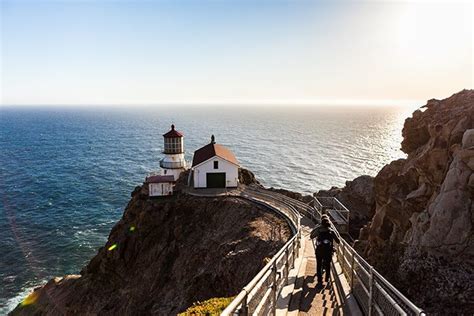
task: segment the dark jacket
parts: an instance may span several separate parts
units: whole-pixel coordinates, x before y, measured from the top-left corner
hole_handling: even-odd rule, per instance
[[[323,226],[319,226],[317,231],[316,242],[316,255],[331,256],[334,248],[334,242],[339,243],[340,241],[336,233],[329,227]]]
[[[312,230],[310,234],[310,238],[313,239],[317,238],[317,237],[322,226],[323,225],[319,224],[318,225],[317,224],[313,230]]]

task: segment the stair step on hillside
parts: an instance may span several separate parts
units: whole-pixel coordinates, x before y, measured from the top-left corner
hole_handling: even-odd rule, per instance
[[[304,255],[305,248],[306,244],[303,238],[300,249],[298,258],[295,261],[295,265],[293,269],[289,271],[288,284],[282,290],[277,301],[277,305],[276,316],[283,316],[287,315],[290,308],[291,301],[294,301],[293,296],[298,294],[298,288],[302,289],[303,279],[301,276],[304,272],[306,268],[306,259]]]
[[[336,299],[335,286],[332,282],[327,282],[322,285],[317,285],[316,272],[316,260],[312,240],[307,237],[301,240],[305,243],[303,258],[303,263],[300,267],[297,278],[286,315],[290,316],[305,315],[341,315],[342,312]],[[309,231],[302,234],[307,236]]]

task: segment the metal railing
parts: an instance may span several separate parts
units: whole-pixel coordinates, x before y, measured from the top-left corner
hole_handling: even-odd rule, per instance
[[[335,207],[336,209],[349,212],[347,208],[335,198],[316,198],[314,208],[306,204],[275,192],[271,192],[257,188],[249,188],[247,198],[266,205],[283,214],[297,232],[273,257],[263,269],[249,282],[224,311],[221,315],[275,315],[277,298],[282,288],[287,284],[289,271],[293,268],[301,245],[300,211],[313,218],[319,218],[324,207]],[[344,275],[350,286],[352,294],[356,299],[364,315],[426,315],[423,311],[407,298],[391,284],[351,247],[347,241],[341,238],[335,226],[331,223],[333,228],[339,237],[340,243],[336,245],[336,256]],[[272,199],[272,205],[261,201],[265,199]],[[282,212],[282,208],[287,210]]]
[[[300,246],[301,232],[299,229],[297,234],[292,237],[285,245],[270,261],[243,289],[220,315],[268,315],[270,314],[275,315],[276,311],[276,305],[278,296],[282,288],[287,284],[289,272],[294,266]]]
[[[263,204],[281,213],[287,218],[295,233],[293,237],[279,250],[258,274],[250,281],[220,315],[276,315],[277,299],[282,289],[288,282],[289,271],[294,268],[296,257],[297,259],[301,243],[301,239],[300,216],[297,210],[289,204],[281,200],[274,200],[272,204],[265,202],[265,194],[256,192],[251,192],[243,196],[255,202]]]
[[[298,200],[293,199],[287,196],[277,192],[274,192],[254,186],[251,187],[249,186],[246,191],[251,193],[255,195],[255,194],[278,201],[287,205],[291,205],[293,208],[298,209],[299,213],[302,213],[315,221],[319,221],[320,217],[320,212],[314,207]]]
[[[333,197],[315,197],[315,207],[322,213],[326,212],[324,211],[327,210],[333,210],[337,211],[343,219],[347,222],[349,222],[349,216],[350,212],[337,198]]]
[[[317,199],[319,198],[314,197],[314,207],[320,212],[323,210],[323,206],[319,200]]]
[[[336,247],[337,260],[341,267],[344,275],[350,286],[352,293],[356,299],[364,315],[424,315],[423,310],[418,307],[393,286],[351,247],[344,239],[340,238],[340,242]]]

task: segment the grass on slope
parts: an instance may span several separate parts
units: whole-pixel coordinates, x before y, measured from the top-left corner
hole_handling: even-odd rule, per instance
[[[218,315],[227,307],[234,298],[235,297],[229,297],[227,298],[212,298],[203,302],[196,302],[190,307],[182,313],[178,314],[178,316],[204,315],[210,315],[208,316]]]

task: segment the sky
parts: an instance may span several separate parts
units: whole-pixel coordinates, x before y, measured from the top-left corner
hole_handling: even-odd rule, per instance
[[[472,1],[342,1],[264,0],[164,1],[76,0],[51,1],[1,0],[1,73],[0,92],[2,105],[40,105],[199,104],[275,104],[337,104],[341,103],[364,104],[400,103],[446,97],[465,88],[472,88],[474,80],[473,27],[474,6]]]

